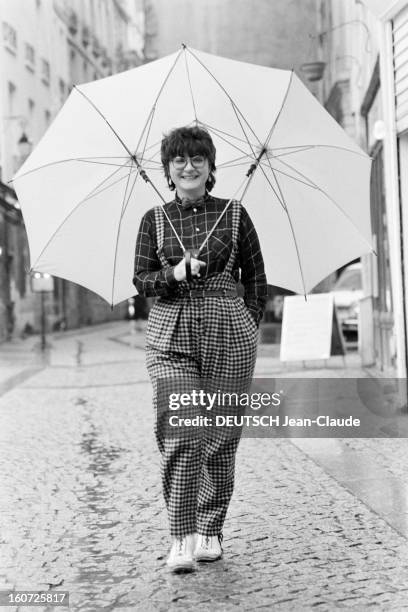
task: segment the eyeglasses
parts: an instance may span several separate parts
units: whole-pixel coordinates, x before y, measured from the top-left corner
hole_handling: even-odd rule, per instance
[[[172,159],[172,163],[175,169],[180,170],[185,168],[189,159],[192,166],[197,169],[200,169],[204,167],[206,160],[205,156],[199,155],[191,157],[187,157],[178,156]]]

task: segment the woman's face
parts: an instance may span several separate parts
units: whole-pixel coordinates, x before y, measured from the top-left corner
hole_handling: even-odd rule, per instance
[[[207,159],[201,155],[190,156],[186,154],[183,156],[177,156],[170,161],[169,168],[170,177],[176,187],[177,193],[179,197],[197,198],[205,194],[205,187],[209,174],[209,164]]]

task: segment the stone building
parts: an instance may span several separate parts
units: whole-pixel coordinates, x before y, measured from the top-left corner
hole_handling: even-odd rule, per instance
[[[0,264],[1,280],[7,284],[0,293],[0,341],[10,337],[10,329],[16,334],[39,329],[39,298],[32,291],[28,274],[29,256],[23,221],[13,191],[6,185],[32,148],[38,142],[65,101],[73,85],[100,78],[143,63],[143,0],[3,0],[0,4],[0,20],[2,31],[0,50],[0,181]],[[72,283],[54,278],[54,290],[46,298],[47,317],[50,327],[59,328],[73,327],[124,316],[125,305],[121,305],[113,310],[98,296]]]
[[[384,99],[390,93],[385,73],[381,66],[387,58],[392,58],[391,48],[387,51],[382,47],[378,19],[367,7],[373,4],[371,0],[365,4],[358,0],[349,0],[340,3],[335,0],[320,0],[317,10],[319,42],[316,59],[324,62],[320,91],[321,100],[327,109],[349,134],[373,158],[371,184],[371,210],[373,242],[377,255],[372,254],[362,257],[363,287],[364,296],[360,303],[360,326],[359,343],[363,365],[376,365],[379,370],[391,376],[403,371],[404,352],[401,331],[401,266],[399,255],[401,248],[396,228],[397,220],[390,196],[393,188],[387,190],[386,185],[384,138]]]
[[[150,36],[146,38],[145,52],[148,57],[161,56],[175,52],[184,43],[203,51],[239,60],[286,69],[294,69],[298,74],[300,65],[307,61],[308,54],[313,52],[314,40],[310,37],[316,34],[315,6],[316,0],[253,0],[194,0],[193,4],[190,0],[148,0],[150,10],[146,16],[146,30],[150,32]]]

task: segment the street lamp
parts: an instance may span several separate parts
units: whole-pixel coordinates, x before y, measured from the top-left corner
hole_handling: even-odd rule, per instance
[[[46,340],[46,324],[45,301],[45,294],[53,291],[54,287],[53,277],[47,273],[33,272],[32,279],[32,290],[36,293],[40,293],[41,299],[41,351],[45,351],[47,347]]]
[[[3,160],[7,160],[11,151],[16,146],[10,142],[7,133],[9,126],[13,124],[13,122],[18,122],[21,130],[21,135],[17,142],[18,158],[14,161],[14,165],[12,169],[13,174],[17,169],[16,164],[21,165],[32,151],[33,144],[30,140],[26,133],[26,129],[29,121],[25,115],[10,115],[2,117],[2,122],[0,138],[1,144],[1,157]],[[10,168],[7,168],[7,175],[10,171]]]
[[[21,159],[26,159],[31,152],[32,148],[32,144],[31,142],[24,131],[23,132],[21,136],[18,141],[18,148],[20,155]]]

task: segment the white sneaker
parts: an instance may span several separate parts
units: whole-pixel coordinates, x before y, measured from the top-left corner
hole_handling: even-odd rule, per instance
[[[193,554],[195,543],[195,534],[190,534],[183,537],[174,538],[173,542],[167,562],[167,566],[174,572],[192,572],[194,563]]]
[[[194,552],[194,556],[197,561],[214,561],[220,559],[222,556],[222,549],[221,545],[222,539],[222,535],[214,536],[208,536],[197,534],[197,544]]]

